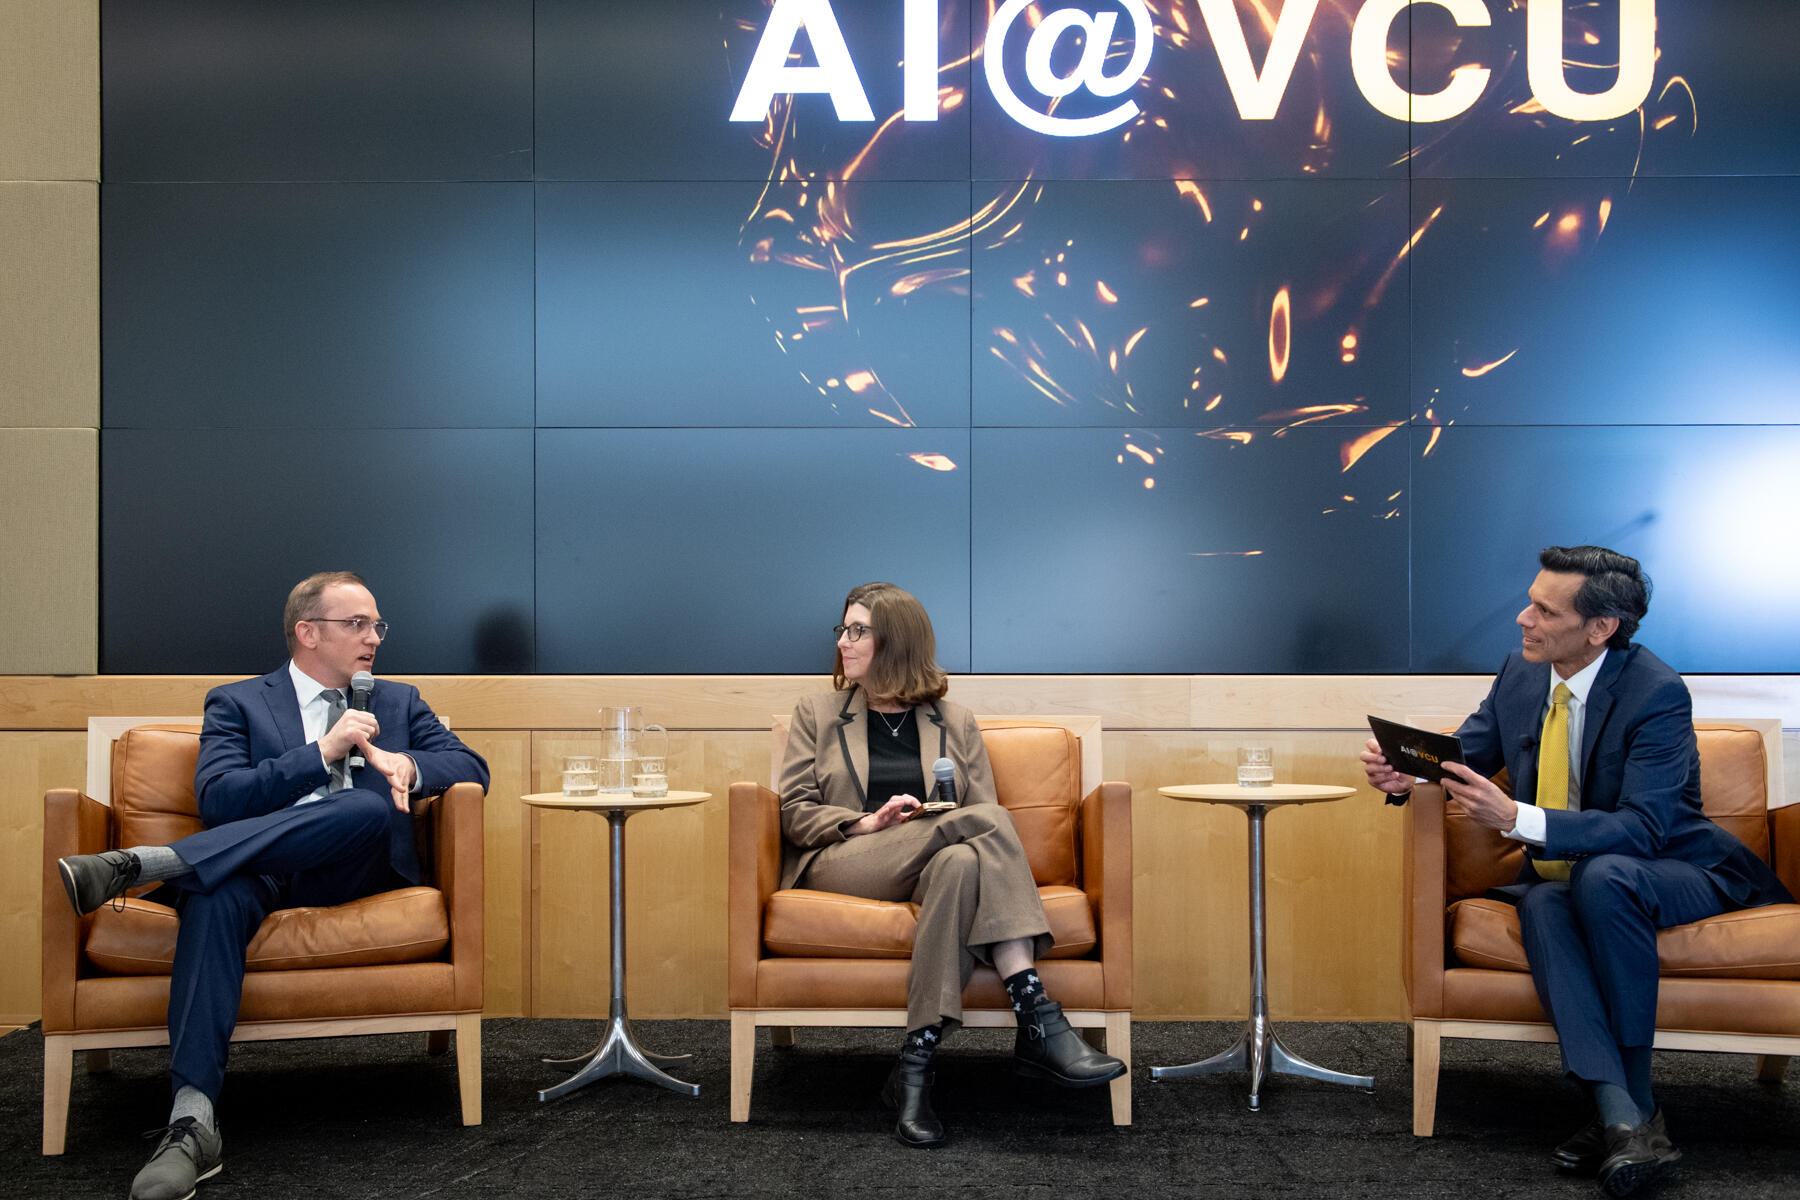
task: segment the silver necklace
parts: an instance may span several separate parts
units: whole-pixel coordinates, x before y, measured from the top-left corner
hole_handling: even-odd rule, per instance
[[[898,720],[892,723],[888,722],[888,714],[873,709],[869,710],[880,718],[892,737],[898,738],[901,729],[904,725],[912,710],[909,706],[898,714]]]

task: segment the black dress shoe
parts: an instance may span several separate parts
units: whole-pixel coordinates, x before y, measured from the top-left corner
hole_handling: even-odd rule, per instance
[[[882,1103],[898,1112],[893,1136],[902,1144],[912,1148],[927,1149],[943,1146],[948,1140],[944,1127],[932,1108],[930,1094],[935,1074],[929,1067],[930,1055],[903,1051],[882,1089]]]
[[[1126,1074],[1126,1064],[1089,1046],[1070,1025],[1057,1001],[1040,1000],[1033,1009],[1020,1013],[1015,1048],[1015,1073],[1022,1075],[1046,1079],[1065,1087],[1080,1088],[1105,1084]]]
[[[1584,1176],[1593,1176],[1607,1156],[1607,1152],[1603,1135],[1604,1124],[1597,1114],[1576,1133],[1555,1148],[1551,1155],[1553,1164],[1559,1169]],[[1649,1123],[1653,1134],[1664,1143],[1668,1142],[1662,1109],[1658,1106]]]
[[[71,903],[78,915],[85,916],[122,894],[138,881],[142,866],[136,856],[120,850],[109,850],[95,854],[75,855],[60,859],[58,864],[62,880]]]
[[[1608,1196],[1621,1197],[1632,1194],[1683,1157],[1666,1136],[1646,1122],[1633,1128],[1622,1123],[1606,1126],[1602,1132],[1607,1154],[1598,1168],[1598,1182]]]

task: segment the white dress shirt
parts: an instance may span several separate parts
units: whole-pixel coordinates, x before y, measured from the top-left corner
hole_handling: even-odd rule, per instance
[[[1580,811],[1581,773],[1581,749],[1587,698],[1607,654],[1604,647],[1599,656],[1569,679],[1561,679],[1553,667],[1543,713],[1547,716],[1558,683],[1566,685],[1572,694],[1569,703],[1568,747],[1570,759],[1568,810]],[[1540,847],[1546,843],[1547,821],[1544,810],[1533,804],[1519,802],[1516,824],[1505,836]],[[1542,719],[1538,730],[1541,738]]]
[[[289,672],[296,694],[302,721],[303,734],[307,742],[317,744],[327,731],[330,705],[321,693],[327,690],[325,686],[304,673],[290,659]],[[329,794],[330,786],[329,781],[295,803],[300,804],[315,802]],[[336,689],[343,693],[344,701],[348,703],[347,689]],[[330,763],[325,761],[320,749],[321,760],[329,771]]]

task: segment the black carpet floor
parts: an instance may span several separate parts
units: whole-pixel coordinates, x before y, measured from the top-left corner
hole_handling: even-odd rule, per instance
[[[937,1104],[953,1140],[941,1151],[909,1151],[893,1141],[876,1097],[897,1041],[888,1031],[804,1030],[795,1049],[759,1048],[751,1122],[727,1121],[728,1036],[725,1022],[638,1022],[639,1037],[653,1049],[697,1056],[680,1074],[703,1087],[698,1100],[616,1079],[545,1105],[534,1094],[567,1074],[538,1060],[591,1047],[600,1026],[592,1021],[494,1020],[484,1024],[484,1125],[460,1125],[453,1058],[427,1058],[421,1036],[239,1045],[221,1110],[225,1171],[199,1189],[202,1200],[286,1196],[327,1198],[841,1196],[1194,1197],[1598,1197],[1594,1182],[1557,1175],[1546,1153],[1586,1117],[1577,1094],[1558,1079],[1554,1046],[1446,1042],[1435,1138],[1414,1138],[1403,1027],[1385,1024],[1285,1024],[1280,1030],[1295,1051],[1331,1067],[1374,1074],[1374,1094],[1282,1077],[1266,1086],[1261,1113],[1247,1110],[1242,1074],[1151,1084],[1148,1067],[1189,1061],[1230,1044],[1235,1024],[1138,1023],[1134,1028],[1134,1125],[1112,1127],[1104,1089],[1073,1093],[1014,1079],[1008,1068],[1010,1034],[963,1030],[939,1057]],[[1,1197],[122,1197],[151,1146],[136,1134],[167,1116],[166,1051],[116,1051],[112,1072],[88,1075],[77,1061],[66,1155],[40,1156],[42,1040],[34,1027],[0,1038]],[[1800,1085],[1758,1085],[1748,1057],[1660,1052],[1655,1073],[1671,1134],[1687,1159],[1641,1196],[1749,1199],[1800,1195]]]

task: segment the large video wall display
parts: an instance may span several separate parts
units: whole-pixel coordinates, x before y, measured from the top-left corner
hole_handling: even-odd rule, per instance
[[[1800,672],[1800,560],[1786,551],[1800,447],[1800,84],[1786,49],[1800,42],[1800,6],[1778,0],[883,0],[106,0],[102,6],[102,669],[249,672],[280,659],[274,619],[288,584],[322,566],[364,569],[396,630],[381,666],[414,672],[814,673],[829,666],[835,607],[852,584],[885,577],[914,589],[934,615],[943,664],[957,672],[1488,672],[1505,652],[1541,545],[1595,541],[1641,556],[1657,585],[1643,640],[1686,672]]]

